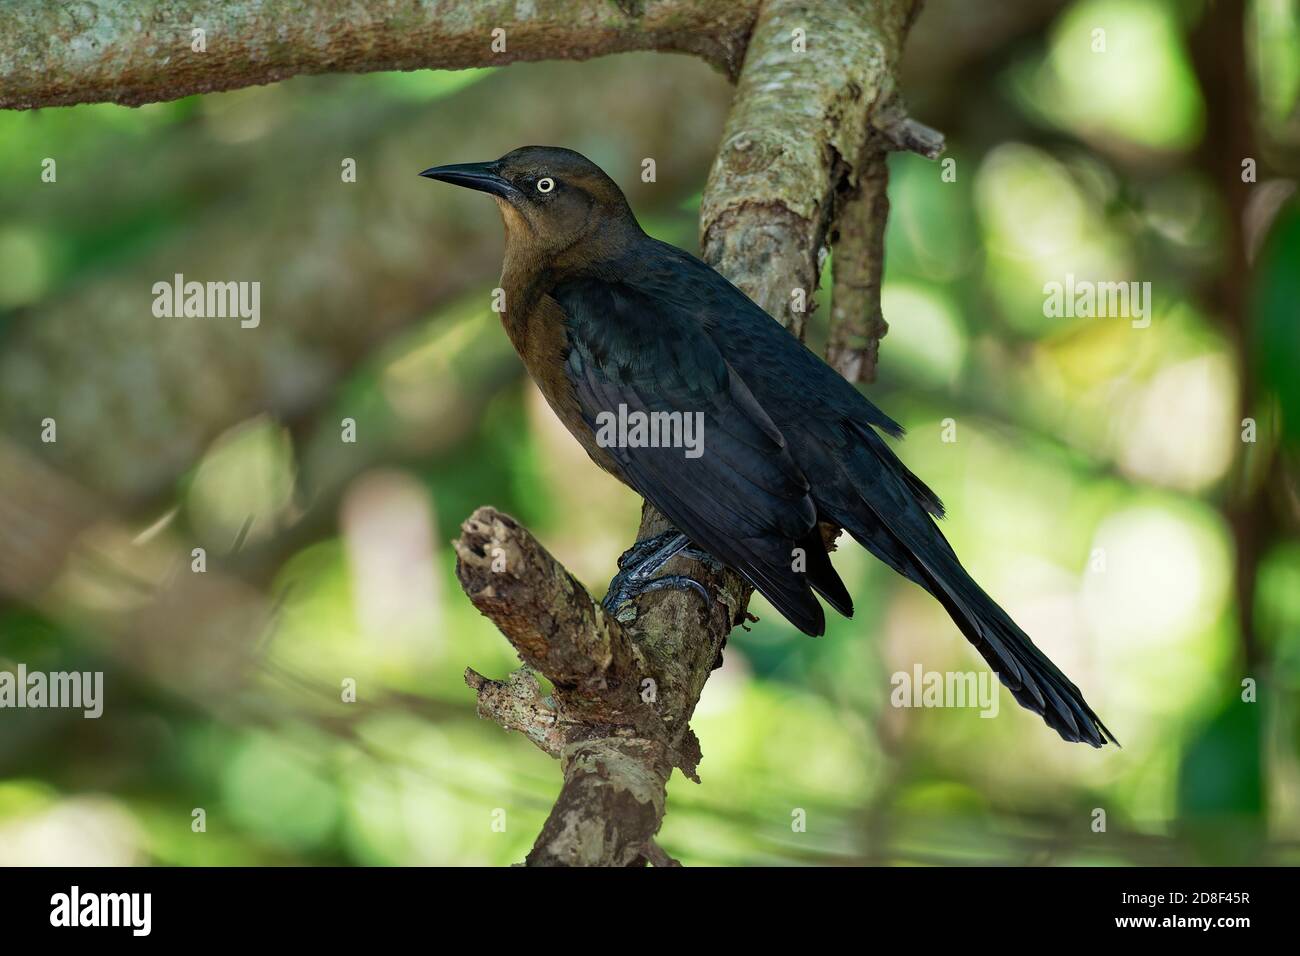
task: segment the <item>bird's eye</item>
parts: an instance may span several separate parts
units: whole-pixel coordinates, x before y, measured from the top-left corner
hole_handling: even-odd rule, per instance
[[[555,188],[555,183],[553,179],[548,177],[543,177],[537,181],[536,186],[537,190],[541,193],[549,193]]]

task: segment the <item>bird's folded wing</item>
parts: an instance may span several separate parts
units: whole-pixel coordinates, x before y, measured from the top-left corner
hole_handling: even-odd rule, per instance
[[[552,293],[566,317],[569,348],[564,367],[586,423],[632,485],[694,543],[743,575],[796,625],[813,634],[824,631],[824,617],[804,575],[795,571],[793,549],[816,526],[816,512],[805,476],[793,460],[781,433],[694,318],[623,283],[586,280],[561,284]]]

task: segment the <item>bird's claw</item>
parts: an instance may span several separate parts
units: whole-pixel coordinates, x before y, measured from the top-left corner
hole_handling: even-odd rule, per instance
[[[618,561],[619,571],[611,582],[601,605],[612,614],[620,606],[640,594],[667,588],[689,588],[696,591],[708,605],[710,598],[707,589],[698,581],[684,575],[667,575],[656,578],[652,576],[675,556],[684,555],[708,562],[711,567],[716,563],[713,559],[691,547],[688,540],[678,532],[670,530],[636,543],[623,554]]]
[[[605,610],[612,614],[624,603],[643,594],[668,588],[691,589],[700,595],[707,605],[711,600],[708,591],[701,582],[684,575],[668,575],[648,580],[632,581],[630,575],[626,577],[621,574],[616,576],[601,603]]]

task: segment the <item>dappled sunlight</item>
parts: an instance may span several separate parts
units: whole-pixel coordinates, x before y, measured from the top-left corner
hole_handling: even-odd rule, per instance
[[[1167,733],[1188,711],[1204,713],[1239,690],[1236,680],[1226,679],[1222,671],[1230,657],[1219,625],[1228,597],[1230,558],[1222,527],[1202,508],[1174,502],[1149,501],[1118,510],[1098,527],[1089,564],[1082,578],[1083,611],[1091,628],[1098,656],[1106,661],[1107,682],[1118,722],[1136,721],[1139,735],[1144,723],[1153,734],[1160,727]]]
[[[0,555],[0,579],[35,582],[0,604],[0,675],[25,667],[102,672],[111,696],[103,721],[52,708],[0,712],[0,865],[511,865],[527,855],[557,796],[562,763],[482,714],[465,670],[504,682],[523,665],[515,648],[465,593],[500,595],[491,571],[478,592],[458,579],[454,541],[480,505],[514,517],[598,601],[640,526],[642,498],[595,465],[548,405],[502,328],[501,215],[484,197],[431,187],[416,174],[428,165],[490,159],[526,142],[579,148],[617,179],[646,233],[698,254],[700,206],[735,87],[698,59],[649,53],[488,69],[319,76],[131,109],[93,105],[0,114],[0,412],[13,448],[43,465],[32,496],[70,502],[49,530],[13,516],[1,524],[19,543]],[[940,161],[891,152],[877,376],[855,386],[908,433],[881,439],[947,506],[936,524],[966,570],[1080,690],[1123,748],[1067,743],[1017,702],[938,600],[842,532],[831,559],[854,601],[851,619],[826,608],[825,635],[811,639],[756,593],[731,631],[689,723],[700,743],[699,784],[674,771],[659,845],[687,865],[1167,864],[1300,861],[1300,492],[1295,481],[1298,216],[1290,157],[1299,141],[1300,13],[1287,0],[1252,0],[1246,20],[1253,103],[1218,107],[1248,110],[1260,179],[1237,181],[1239,159],[1205,131],[1220,92],[1201,90],[1200,5],[1166,0],[1076,0],[972,20],[970,41],[942,71],[922,58],[903,91],[916,116],[948,136]],[[777,309],[804,310],[812,348],[827,340],[835,265],[858,264],[836,228],[862,172],[837,155],[833,198],[788,212],[816,234],[798,288],[768,290]],[[260,324],[150,314],[151,286],[184,278],[263,281]],[[877,550],[898,549],[898,522],[927,520],[881,487],[867,452],[855,487],[885,528]],[[789,250],[760,229],[742,252],[783,271]],[[543,725],[570,688],[558,677],[529,702]],[[756,178],[785,175],[781,156],[748,154]],[[804,461],[788,433],[783,448],[752,435],[760,454]],[[644,665],[656,639],[631,626],[641,642],[627,654]],[[606,370],[614,377],[641,370],[635,354]],[[1214,836],[1224,819],[1245,820],[1239,837]],[[726,508],[716,487],[689,493]],[[37,181],[54,156],[59,177]]]
[[[1072,6],[1053,31],[1050,56],[1038,88],[1042,106],[1080,133],[1101,143],[1116,136],[1143,147],[1171,149],[1191,146],[1201,131],[1202,108],[1177,22],[1177,5],[1159,0],[1085,0]]]
[[[996,147],[981,163],[974,194],[987,245],[990,280],[998,294],[1006,321],[1021,332],[1040,333],[1060,326],[1064,320],[1044,314],[1047,283],[1065,283],[1070,276],[1087,281],[1130,279],[1131,270],[1123,243],[1106,230],[1098,208],[1093,207],[1063,165],[1044,151],[1024,144],[1007,144]],[[1120,322],[1124,319],[1110,317],[1104,321]]]
[[[440,634],[442,598],[435,563],[435,544],[438,536],[438,524],[424,486],[412,476],[398,472],[368,472],[350,486],[342,502],[340,524],[347,554],[358,627],[369,642],[413,646],[430,645],[429,636]]]
[[[1125,473],[1137,479],[1189,491],[1202,489],[1222,477],[1241,443],[1236,412],[1236,384],[1230,363],[1224,355],[1211,355],[1174,365],[1159,372],[1142,394],[1134,399],[1124,417],[1129,427],[1120,439],[1119,462]]]
[[[70,866],[114,867],[141,865],[148,857],[144,832],[126,804],[107,795],[89,794],[61,799],[44,787],[27,781],[7,781],[0,785],[0,811],[5,811],[5,818],[0,820],[0,867],[47,867]]]
[[[906,316],[906,320],[891,329],[888,346],[891,359],[900,363],[908,375],[925,385],[941,386],[954,384],[960,372],[965,356],[965,336],[959,324],[952,301],[939,290],[912,283],[886,282],[882,290],[882,309],[886,315]]]

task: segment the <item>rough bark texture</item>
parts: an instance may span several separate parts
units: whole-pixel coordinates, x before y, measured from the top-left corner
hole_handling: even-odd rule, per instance
[[[732,109],[706,189],[701,212],[701,244],[706,260],[748,293],[762,307],[800,335],[824,259],[827,233],[841,197],[857,185],[856,161],[876,110],[893,95],[897,60],[915,8],[911,0],[895,2],[806,2],[774,0],[764,5],[750,40]]]
[[[887,151],[874,143],[865,150],[857,192],[846,202],[832,234],[833,274],[830,332],[827,348],[827,361],[849,381],[874,382],[881,339],[888,329],[881,307],[880,299],[883,274],[885,229],[889,210]]]
[[[671,863],[651,842],[662,821],[667,781],[674,765],[692,779],[702,754],[688,723],[732,627],[744,619],[750,590],[736,574],[678,557],[664,573],[686,573],[703,583],[713,598],[706,607],[693,591],[656,591],[619,610],[618,621],[610,621],[575,581],[515,521],[482,508],[467,522],[457,547],[459,576],[471,601],[496,622],[527,664],[553,681],[557,691],[546,701],[524,675],[500,685],[469,672],[481,710],[561,759],[565,784],[527,862],[531,865],[666,865]],[[702,201],[701,232],[704,257],[774,316],[801,335],[805,316],[825,256],[827,237],[844,197],[857,190],[859,157],[881,106],[893,101],[893,71],[915,7],[911,1],[772,2],[765,4],[750,40],[728,124]],[[662,516],[647,504],[638,537],[643,539],[668,527]],[[905,121],[895,114],[887,122],[892,129]],[[504,570],[490,572],[492,554]]]
[[[637,865],[657,855],[651,844],[664,813],[667,781],[674,765],[693,778],[700,751],[688,721],[719,648],[698,634],[724,635],[730,629],[720,605],[700,614],[699,599],[689,621],[674,618],[675,631],[656,634],[643,630],[652,613],[625,628],[595,603],[583,588],[524,528],[507,516],[485,506],[466,521],[456,545],[458,579],[477,608],[495,622],[526,664],[505,682],[492,681],[468,669],[465,681],[477,691],[479,714],[524,734],[545,752],[560,759],[565,780],[561,793],[527,862],[531,865]],[[555,687],[553,695],[544,696],[535,672],[544,675]]]
[[[435,68],[458,69],[554,58],[579,60],[616,52],[655,50],[695,54],[734,76],[758,0],[662,0],[658,2],[585,0],[279,0],[273,4],[256,0],[110,0],[28,4],[20,0],[3,0],[0,10],[5,43],[0,44],[0,108],[30,108],[88,102],[111,102],[133,105],[273,82],[301,74]],[[203,52],[196,51],[194,29],[203,29]]]
[[[943,149],[943,135],[907,117],[898,99],[891,100],[874,118],[859,155],[857,185],[850,190],[835,221],[830,240],[833,256],[833,287],[827,362],[851,382],[874,382],[881,339],[888,330],[880,300],[884,268],[885,234],[889,211],[888,186],[889,180],[888,153],[892,150],[913,151],[935,160]]]

